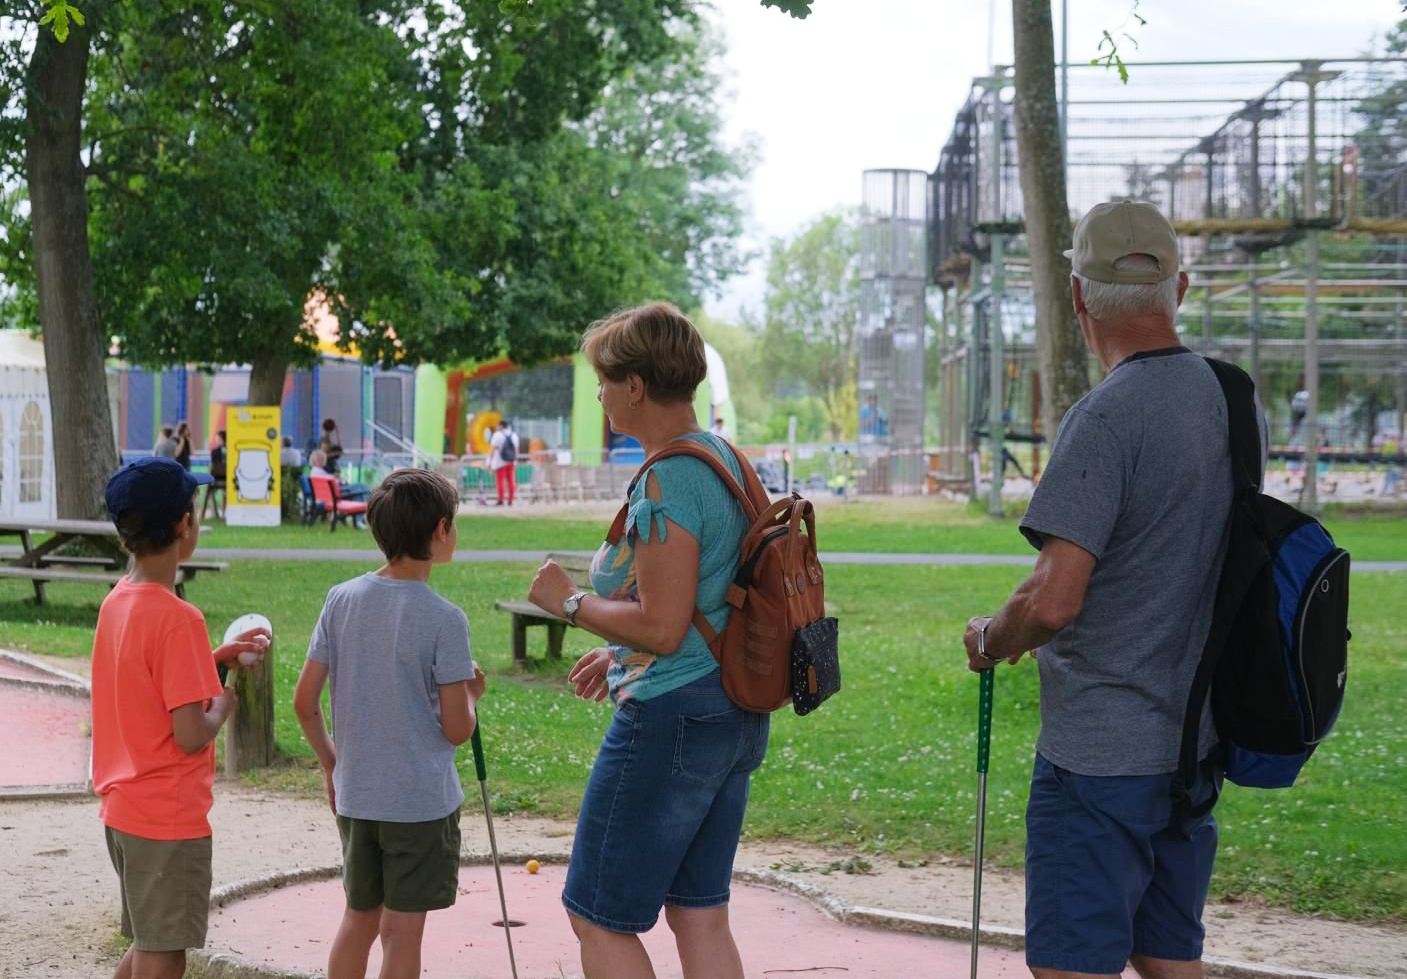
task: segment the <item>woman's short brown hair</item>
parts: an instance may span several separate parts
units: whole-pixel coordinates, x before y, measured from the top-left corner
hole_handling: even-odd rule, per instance
[[[416,560],[428,560],[431,556],[431,542],[441,520],[453,523],[458,507],[458,494],[453,484],[443,476],[430,470],[408,469],[393,470],[374,490],[368,503],[367,520],[374,538],[389,562],[404,556]]]
[[[645,384],[647,395],[658,403],[691,402],[699,384],[706,376],[704,341],[689,319],[674,304],[655,302],[619,311],[591,325],[582,338],[581,350],[595,369],[608,380],[619,383],[632,374],[638,375]]]

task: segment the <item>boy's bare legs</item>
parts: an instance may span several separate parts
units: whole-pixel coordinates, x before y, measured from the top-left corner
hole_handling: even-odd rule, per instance
[[[328,979],[365,979],[370,949],[378,934],[383,909],[379,906],[366,912],[346,908],[330,952],[328,966]]]
[[[180,979],[184,976],[186,964],[186,955],[185,950],[153,952],[129,948],[119,963],[114,979]]]
[[[421,973],[421,945],[427,912],[401,912],[382,908],[379,931],[382,947],[383,959],[379,979],[418,979]]]
[[[569,920],[581,946],[581,960],[586,979],[655,979],[655,973],[638,935],[611,932],[568,912]]]
[[[665,910],[666,920],[674,934],[685,979],[743,979],[744,975],[739,953],[730,930],[727,905],[710,908],[686,908],[668,905]]]

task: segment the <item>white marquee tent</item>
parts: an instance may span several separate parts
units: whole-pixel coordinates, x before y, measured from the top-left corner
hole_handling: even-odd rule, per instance
[[[53,519],[56,514],[53,432],[42,344],[18,330],[0,330],[0,518]]]

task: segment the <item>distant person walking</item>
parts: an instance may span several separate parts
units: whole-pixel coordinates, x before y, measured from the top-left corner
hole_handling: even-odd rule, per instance
[[[711,429],[712,434],[719,438],[727,441],[731,441],[730,433],[728,431],[724,420],[721,416],[714,419]]]
[[[509,421],[501,420],[491,440],[489,467],[494,474],[497,493],[497,505],[513,505],[516,489],[516,463],[519,452],[519,440]]]

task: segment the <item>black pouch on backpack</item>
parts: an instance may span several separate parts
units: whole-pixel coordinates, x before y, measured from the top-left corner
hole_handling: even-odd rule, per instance
[[[798,715],[808,714],[840,689],[841,679],[838,651],[838,623],[834,617],[824,617],[808,624],[795,632],[791,652],[791,687],[793,708]]]

